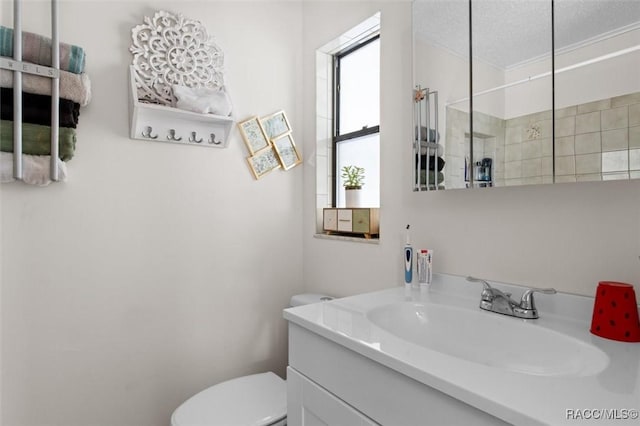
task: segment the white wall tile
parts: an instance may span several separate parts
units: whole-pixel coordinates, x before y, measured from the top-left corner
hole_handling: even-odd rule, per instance
[[[596,153],[601,152],[602,148],[601,143],[601,132],[594,132],[592,133],[577,134],[575,137],[575,153],[578,154]]]
[[[601,173],[601,153],[595,153],[591,154],[576,155],[576,174],[582,174]]]
[[[628,133],[628,129],[626,128],[604,131],[602,131],[602,151],[626,150],[629,146]]]
[[[555,130],[555,134],[556,138],[561,137],[567,136],[571,136],[575,134],[576,122],[576,116],[570,116],[568,117],[556,119]]]
[[[606,130],[624,128],[628,127],[629,123],[628,118],[628,106],[622,107],[606,110],[601,111],[601,128],[603,131]]]
[[[640,126],[640,103],[637,104],[629,105],[629,126]]]
[[[619,172],[628,171],[629,167],[629,154],[627,150],[621,150],[623,151],[618,151],[602,152],[602,173]]]
[[[640,126],[636,126],[634,127],[630,127],[629,130],[629,147],[632,148],[639,148],[640,146]]]
[[[629,152],[629,169],[632,170],[640,171],[640,149],[630,149]]]
[[[600,115],[600,111],[590,113],[580,114],[576,116],[576,135],[585,133],[598,132],[601,130]]]
[[[555,156],[560,156],[575,155],[575,136],[569,136],[567,137],[561,137],[556,139],[555,150]]]
[[[505,132],[505,141],[506,145],[514,144],[519,143],[523,140],[522,135],[523,130],[522,126],[516,126],[514,127],[506,127]]]
[[[612,108],[611,107],[611,99],[606,99],[583,104],[577,106],[577,113],[578,115]]]
[[[542,162],[541,158],[535,158],[522,161],[522,172],[521,176],[524,178],[537,177],[541,177],[542,173]]]
[[[524,160],[529,159],[538,158],[542,156],[542,147],[538,140],[531,140],[522,142],[522,159]]]
[[[563,156],[559,157],[556,157],[555,164],[556,176],[575,175],[576,171],[575,162],[575,156]]]

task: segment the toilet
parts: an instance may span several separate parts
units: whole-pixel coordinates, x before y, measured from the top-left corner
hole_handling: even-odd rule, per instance
[[[286,382],[274,373],[266,372],[236,378],[211,386],[188,399],[173,412],[171,419],[171,426],[286,426],[287,403],[286,396]],[[290,303],[291,307],[331,300],[329,296],[307,293],[292,296]]]

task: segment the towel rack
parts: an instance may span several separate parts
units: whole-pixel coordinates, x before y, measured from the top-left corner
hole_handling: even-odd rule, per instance
[[[417,85],[414,91],[414,123],[415,127],[413,149],[413,159],[415,159],[415,166],[413,169],[413,191],[434,190],[438,191],[440,184],[437,171],[438,146],[439,127],[438,129],[438,92]],[[424,183],[422,177],[422,158],[423,154],[426,158]],[[432,158],[435,163],[433,169],[433,183],[430,174],[430,162]],[[426,135],[423,135],[423,128],[426,129]],[[433,130],[433,138],[430,136]]]
[[[59,70],[60,66],[58,28],[58,7],[57,0],[51,0],[52,67],[37,65],[22,61],[22,15],[21,0],[14,0],[13,19],[14,24],[13,39],[13,59],[3,58],[0,62],[0,68],[13,71],[13,107],[14,111],[13,132],[13,177],[18,180],[22,180],[23,176],[22,159],[22,74],[26,73],[51,78],[51,147],[50,176],[52,181],[59,181],[58,163],[59,149],[58,141],[59,127]]]

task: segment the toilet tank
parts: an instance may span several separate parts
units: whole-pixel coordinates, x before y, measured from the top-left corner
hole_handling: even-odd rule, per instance
[[[300,294],[292,296],[290,303],[290,307],[294,307],[309,304],[315,303],[332,300],[333,297],[321,294],[309,293],[303,293],[305,294]]]

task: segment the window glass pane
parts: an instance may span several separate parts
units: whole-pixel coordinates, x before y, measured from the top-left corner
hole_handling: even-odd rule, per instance
[[[365,168],[364,184],[360,198],[361,202],[361,207],[379,207],[380,201],[379,189],[380,185],[379,166],[380,162],[379,133],[343,141],[338,143],[336,149],[337,177],[336,197],[337,207],[345,207],[345,192],[340,170],[345,166],[352,165]]]
[[[380,79],[379,52],[380,38],[356,50],[340,59],[340,82],[339,131],[340,135],[360,130],[365,126],[372,127],[379,125],[379,91]]]

